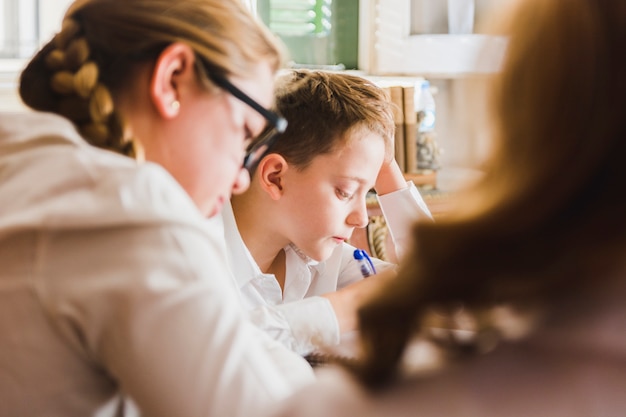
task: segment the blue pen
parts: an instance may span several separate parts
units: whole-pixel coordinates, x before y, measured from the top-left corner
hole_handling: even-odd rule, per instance
[[[353,256],[355,260],[359,263],[360,270],[363,277],[367,277],[371,275],[376,274],[376,271],[373,263],[367,253],[367,252],[361,249],[355,249]]]

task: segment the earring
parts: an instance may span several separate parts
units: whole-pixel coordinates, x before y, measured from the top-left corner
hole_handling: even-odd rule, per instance
[[[170,108],[173,110],[179,110],[180,108],[180,102],[177,100],[173,100],[170,104]]]

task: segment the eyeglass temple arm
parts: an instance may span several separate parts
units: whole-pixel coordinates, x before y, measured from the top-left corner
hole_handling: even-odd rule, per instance
[[[234,96],[254,109],[258,112],[275,127],[276,131],[283,134],[286,129],[287,125],[287,120],[275,113],[268,110],[253,100],[234,85],[224,78],[216,75],[210,75],[211,80]]]

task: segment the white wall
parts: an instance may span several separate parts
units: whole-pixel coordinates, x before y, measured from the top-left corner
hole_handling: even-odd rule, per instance
[[[432,75],[428,78],[437,90],[435,98],[437,105],[437,124],[436,129],[439,146],[442,150],[441,158],[442,168],[440,173],[442,177],[461,175],[469,169],[475,169],[484,158],[489,149],[490,142],[488,129],[489,125],[485,121],[485,102],[489,75],[471,75],[456,77],[449,77]],[[515,0],[475,0],[475,33],[484,33],[484,28],[489,25],[497,12],[511,4]],[[416,0],[420,1],[445,1],[443,0]]]
[[[440,160],[443,168],[467,169],[477,167],[484,158],[489,146],[489,138],[488,125],[483,122],[485,115],[485,101],[487,90],[488,76],[476,76],[451,79],[439,78],[429,78],[432,86],[436,87],[437,91],[435,98],[437,109],[437,118],[436,125],[437,141],[442,151]]]
[[[60,28],[63,16],[65,12],[73,0],[39,0],[39,9],[40,7],[39,18],[40,45],[46,43]]]
[[[24,64],[23,60],[0,60],[0,112],[21,110],[25,109],[18,96],[17,89],[17,83],[20,72]]]

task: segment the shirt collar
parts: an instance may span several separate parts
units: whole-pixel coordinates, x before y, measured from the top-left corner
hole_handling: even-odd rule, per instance
[[[224,237],[226,242],[228,259],[236,282],[239,288],[243,287],[255,277],[260,275],[264,275],[258,266],[244,242],[239,232],[230,202],[228,200],[224,205],[221,211],[221,216],[224,229]]]
[[[285,252],[288,253],[289,251],[293,251],[293,253],[297,256],[306,264],[310,266],[315,266],[319,264],[320,262],[313,259],[308,256],[295,245],[291,243],[285,247]]]

